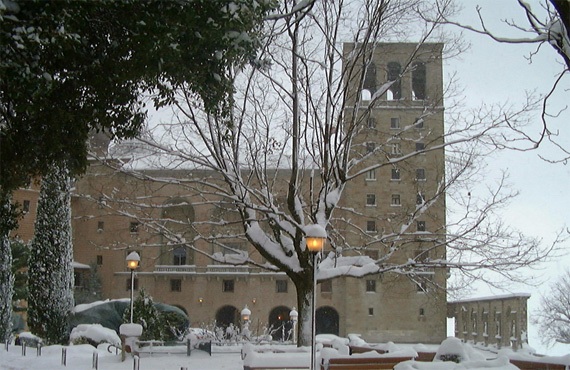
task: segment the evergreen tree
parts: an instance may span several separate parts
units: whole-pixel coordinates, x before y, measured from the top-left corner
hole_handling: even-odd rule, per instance
[[[34,238],[31,245],[29,264],[29,294],[28,325],[31,331],[42,338],[49,344],[67,344],[69,335],[68,315],[73,306],[73,280],[72,257],[70,195],[71,181],[68,170],[64,163],[53,167],[43,179],[39,196]]]
[[[15,226],[17,213],[10,201],[10,195],[0,189],[0,341],[3,342],[11,336],[12,314],[12,303],[14,276],[12,272],[12,257],[10,244],[9,233]]]
[[[167,336],[166,328],[161,318],[160,314],[154,305],[153,298],[143,289],[141,289],[133,304],[133,322],[142,325],[143,329],[141,340],[165,340]],[[130,320],[130,304],[124,312],[123,322],[128,323]]]

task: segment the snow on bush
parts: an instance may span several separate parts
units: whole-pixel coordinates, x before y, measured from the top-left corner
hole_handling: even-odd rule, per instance
[[[43,340],[39,337],[35,335],[30,332],[22,332],[17,336],[16,343],[17,344],[21,344],[25,343],[28,346],[37,346],[37,344],[39,344],[43,343]]]
[[[96,347],[102,343],[107,343],[119,346],[121,342],[119,337],[115,331],[104,327],[99,324],[81,324],[71,330],[70,339],[71,343],[77,345],[87,343]]]

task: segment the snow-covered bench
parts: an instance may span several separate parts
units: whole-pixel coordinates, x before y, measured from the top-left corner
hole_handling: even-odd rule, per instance
[[[328,362],[328,367],[326,363],[321,364],[321,370],[346,370],[389,369],[393,369],[394,366],[401,362],[412,360],[414,357],[361,357],[352,356],[348,357],[329,358]]]
[[[138,354],[148,354],[152,356],[154,354],[185,354],[189,357],[193,349],[197,349],[205,351],[211,355],[211,341],[203,342],[205,341],[200,341],[194,344],[190,341],[184,341],[168,342],[152,340],[148,341],[136,341],[137,347],[135,351]]]
[[[565,370],[567,369],[566,365],[560,364],[540,362],[529,361],[510,359],[510,363],[516,366],[521,370]]]

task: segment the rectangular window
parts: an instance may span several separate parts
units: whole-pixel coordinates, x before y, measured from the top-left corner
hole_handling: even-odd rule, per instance
[[[400,170],[396,168],[393,168],[391,171],[391,180],[392,180],[396,181],[401,179],[400,174]]]
[[[30,211],[30,201],[28,200],[24,200],[23,203],[22,208],[22,212],[25,213],[29,213]]]
[[[424,151],[425,149],[425,144],[420,142],[416,142],[415,145],[416,152],[417,151]]]
[[[392,206],[397,206],[401,205],[401,203],[400,194],[392,194],[391,203]]]
[[[400,143],[393,143],[391,146],[391,154],[394,155],[398,155],[402,154],[401,145]]]
[[[102,221],[98,221],[97,227],[97,231],[100,232],[102,232],[104,229],[104,222]]]
[[[138,233],[139,231],[139,222],[131,222],[129,228],[130,233]]]
[[[321,281],[320,286],[321,287],[320,289],[321,293],[332,293],[332,280],[326,280],[322,282]]]
[[[426,100],[426,65],[421,62],[414,62],[412,72],[412,100]]]
[[[423,129],[424,127],[424,122],[423,118],[418,118],[420,119],[417,119],[414,123],[415,128],[418,129]]]
[[[398,117],[392,117],[390,123],[390,128],[392,129],[396,129],[400,128],[400,118]]]
[[[96,263],[99,267],[100,266],[103,264],[103,256],[101,255],[97,255],[96,258]]]
[[[126,290],[129,291],[131,290],[131,279],[130,277],[126,279]],[[135,278],[134,281],[134,290],[138,290],[138,278]]]
[[[182,280],[180,279],[171,279],[170,282],[170,290],[173,292],[181,292]]]
[[[376,281],[374,280],[366,280],[366,292],[376,292]]]
[[[186,265],[187,263],[186,259],[187,255],[187,251],[186,251],[185,247],[176,247],[173,251],[173,265]]]
[[[416,196],[416,204],[418,205],[422,205],[424,202],[424,198],[422,194],[420,193],[422,192],[418,192]]]
[[[367,142],[366,145],[366,152],[368,153],[372,153],[375,149],[375,143],[373,142]]]
[[[425,181],[426,179],[426,174],[425,169],[421,168],[417,169],[416,170],[416,180],[421,181]]]
[[[367,128],[371,129],[375,129],[376,127],[376,119],[372,117],[369,117],[366,122],[367,122]]]
[[[375,194],[366,194],[366,205],[368,206],[372,206],[376,205],[376,199]]]
[[[373,316],[374,314],[374,308],[370,307],[369,309],[368,307],[368,314],[369,316]]]
[[[232,279],[226,279],[228,280],[223,280],[222,289],[223,292],[234,292],[234,280]]]
[[[376,172],[373,168],[373,170],[369,170],[366,174],[366,181],[375,181],[376,179]]]
[[[425,221],[417,221],[417,231],[426,231],[426,226]]]
[[[276,280],[276,292],[279,293],[287,293],[288,289],[288,284],[287,280]]]
[[[366,226],[366,231],[369,232],[376,232],[376,222],[372,220],[368,220]]]

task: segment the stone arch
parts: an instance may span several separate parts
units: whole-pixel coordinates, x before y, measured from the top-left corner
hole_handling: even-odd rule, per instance
[[[339,315],[337,311],[332,307],[328,306],[324,306],[316,309],[316,334],[330,334],[339,335]]]
[[[236,307],[229,305],[225,305],[218,309],[216,313],[216,326],[226,328],[231,324],[235,326],[239,326],[240,318],[240,311]]]
[[[277,306],[270,311],[269,316],[269,326],[272,330],[271,335],[274,340],[283,340],[288,338],[290,330],[292,329],[292,324],[290,320],[289,314],[291,309],[285,306]]]

